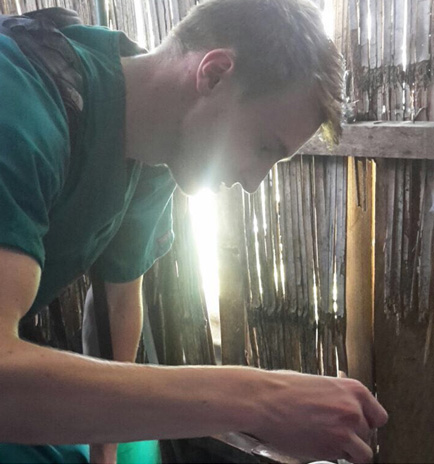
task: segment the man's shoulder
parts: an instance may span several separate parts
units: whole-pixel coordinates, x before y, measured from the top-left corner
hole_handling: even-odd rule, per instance
[[[0,72],[5,73],[8,71],[8,67],[12,66],[21,68],[34,75],[34,70],[31,65],[29,61],[12,38],[0,33],[0,60],[2,65],[0,68]]]
[[[124,32],[116,30],[112,30],[106,27],[99,26],[79,25],[69,25],[60,30],[66,37],[72,41],[74,46],[78,48],[82,47],[95,53],[99,53],[107,55],[128,56],[147,52],[135,42],[129,38]]]

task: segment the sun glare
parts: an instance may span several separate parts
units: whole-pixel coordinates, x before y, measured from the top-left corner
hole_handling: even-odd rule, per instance
[[[215,194],[208,190],[204,190],[194,196],[190,197],[189,204],[194,234],[198,251],[202,278],[207,307],[212,327],[219,321],[219,284],[217,254],[217,227],[216,198]],[[220,335],[213,330],[213,336],[214,342],[218,342]]]
[[[326,0],[324,4],[324,9],[322,13],[322,18],[324,25],[325,30],[328,36],[332,39],[333,39],[334,33],[334,28],[335,24],[334,15],[333,0]]]

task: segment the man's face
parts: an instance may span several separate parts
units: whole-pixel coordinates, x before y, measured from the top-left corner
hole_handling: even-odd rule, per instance
[[[222,83],[221,88],[211,96],[199,100],[193,109],[184,120],[181,132],[181,148],[179,156],[169,166],[178,185],[186,194],[194,194],[202,188],[209,188],[216,192],[222,184],[229,187],[238,182],[248,192],[254,192],[275,163],[294,154],[316,131],[322,122],[316,101],[309,90],[289,91],[246,100],[241,99],[239,89],[231,84]]]

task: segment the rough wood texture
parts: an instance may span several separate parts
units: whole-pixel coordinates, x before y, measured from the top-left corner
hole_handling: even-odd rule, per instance
[[[434,463],[434,443],[429,436],[434,424],[434,403],[432,399],[434,380],[433,358],[434,350],[432,333],[434,272],[432,266],[426,267],[421,262],[432,261],[434,250],[432,241],[434,205],[432,180],[434,176],[434,162],[382,160],[377,163],[376,227],[375,320],[375,371],[378,396],[389,412],[390,418],[388,425],[379,434],[380,452],[380,462],[409,463]],[[403,220],[401,216],[401,206],[396,205],[403,201]],[[430,301],[428,309],[423,306],[423,301]]]
[[[363,166],[363,161],[355,158],[348,158],[349,166],[348,203],[347,212],[348,216],[347,237],[346,288],[347,323],[347,347],[349,376],[357,379],[369,388],[374,391],[373,368],[373,278],[374,274],[373,235],[374,210],[373,205],[374,192],[373,173],[374,167],[372,161]]]
[[[326,145],[319,135],[315,136],[300,149],[297,154],[345,156],[350,156],[370,158],[391,158],[414,159],[434,159],[434,122],[365,122],[345,125],[342,139],[339,145],[331,148]]]

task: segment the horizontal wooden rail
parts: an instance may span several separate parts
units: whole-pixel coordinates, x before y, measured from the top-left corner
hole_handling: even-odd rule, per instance
[[[318,134],[301,147],[297,154],[351,156],[369,158],[393,158],[416,159],[434,159],[434,122],[389,122],[378,121],[374,122],[367,122],[344,125],[343,135],[339,145],[330,149]]]

